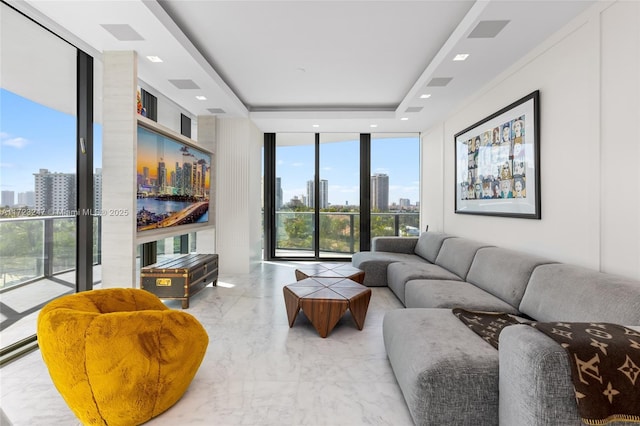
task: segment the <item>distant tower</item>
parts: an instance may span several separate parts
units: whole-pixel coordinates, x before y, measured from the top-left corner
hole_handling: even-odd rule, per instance
[[[46,214],[56,215],[67,215],[76,208],[76,178],[75,174],[65,173],[52,173],[45,169],[40,169],[39,173],[34,173],[35,183],[35,208],[46,212]]]
[[[281,183],[281,179],[280,177],[276,177],[276,197],[275,206],[276,210],[280,210],[283,204],[283,196]]]
[[[93,176],[94,188],[94,211],[99,212],[102,210],[102,168],[96,168]]]
[[[307,183],[307,193],[305,206],[312,208],[314,207],[315,195],[315,188],[314,181],[312,180],[308,180]]]
[[[389,209],[389,178],[387,174],[375,173],[371,178],[371,183],[370,187],[371,193],[371,209],[386,213]]]
[[[13,207],[15,203],[15,191],[3,190],[1,193],[1,207],[6,207],[4,206]]]
[[[320,199],[320,209],[326,209],[328,206],[328,180],[320,180],[320,187],[319,191]]]
[[[320,209],[326,209],[328,206],[328,180],[322,179],[320,180],[319,197],[319,203]],[[306,206],[312,208],[315,206],[315,186],[313,180],[309,180],[307,183],[307,199]]]

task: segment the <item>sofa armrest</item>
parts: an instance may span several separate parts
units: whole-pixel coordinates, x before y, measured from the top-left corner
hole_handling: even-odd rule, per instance
[[[419,237],[407,237],[387,236],[385,237],[373,237],[372,242],[371,251],[413,254]]]
[[[552,424],[560,426],[578,426],[582,424],[578,415],[570,372],[568,357],[564,349],[549,337],[527,325],[516,325],[506,327],[499,336],[499,425],[543,426]]]

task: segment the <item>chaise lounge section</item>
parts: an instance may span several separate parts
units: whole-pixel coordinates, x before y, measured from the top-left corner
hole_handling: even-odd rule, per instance
[[[500,337],[500,351],[495,349],[461,322],[450,310],[455,307],[481,311],[508,312],[523,322],[533,319],[543,321],[607,321],[629,326],[640,326],[640,282],[575,266],[558,263],[552,260],[445,234],[426,232],[415,241],[414,254],[422,260],[393,261],[388,251],[361,253],[354,257],[354,266],[363,265],[371,271],[387,274],[371,278],[379,285],[386,283],[407,308],[387,312],[383,322],[384,342],[388,357],[415,423],[419,425],[451,424],[468,425],[521,425],[580,425],[566,354],[558,344],[528,325],[508,326]],[[381,237],[374,243],[375,249],[392,250],[398,241]],[[430,259],[416,254],[416,246],[430,249]]]

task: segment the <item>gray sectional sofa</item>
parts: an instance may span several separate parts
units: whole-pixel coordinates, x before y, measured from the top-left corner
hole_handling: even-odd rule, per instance
[[[495,349],[461,322],[450,310],[455,307],[481,311],[508,312],[524,320],[579,322],[614,322],[640,331],[640,282],[571,265],[442,233],[426,232],[419,237],[380,237],[373,240],[372,251],[353,254],[352,265],[365,271],[365,286],[388,286],[406,308],[387,312],[383,322],[384,342],[389,360],[415,423],[419,425],[580,425],[566,352],[554,341],[526,324],[506,327],[500,336],[500,351]]]

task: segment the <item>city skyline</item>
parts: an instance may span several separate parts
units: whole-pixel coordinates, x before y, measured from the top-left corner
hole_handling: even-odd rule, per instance
[[[419,138],[417,134],[413,136],[399,136],[371,137],[371,176],[378,174],[385,174],[389,176],[389,204],[399,204],[401,199],[410,199],[413,206],[419,202],[419,181],[420,177],[419,166]],[[328,205],[359,205],[359,165],[360,149],[359,140],[347,140],[343,142],[320,143],[320,180],[328,180]],[[314,145],[307,145],[279,146],[276,155],[276,177],[280,179],[282,191],[281,200],[284,205],[295,197],[307,197],[307,181],[312,180],[314,176]]]
[[[76,117],[60,112],[21,97],[5,89],[0,89],[3,112],[0,116],[0,190],[12,191],[16,194],[34,191],[34,175],[41,169],[48,169],[53,172],[64,173],[75,173],[76,155]],[[371,146],[371,175],[382,173],[389,175],[389,204],[399,204],[401,199],[410,199],[413,206],[419,202],[419,138],[417,134],[413,136],[372,135]],[[328,205],[359,205],[359,141],[352,138],[344,142],[322,143],[320,151],[320,178],[328,181]],[[306,182],[314,178],[314,145],[308,145],[278,147],[276,175],[281,179],[282,193],[278,195],[284,205],[294,197],[306,195]],[[100,124],[94,124],[94,169],[101,168],[102,133]]]
[[[35,191],[35,176],[42,168],[58,173],[76,173],[76,117],[50,108],[27,99],[1,88],[0,93],[0,102],[2,106],[2,114],[0,114],[0,190],[12,191],[16,194]],[[94,160],[94,169],[101,169],[102,134],[100,125],[96,123],[94,127]]]

